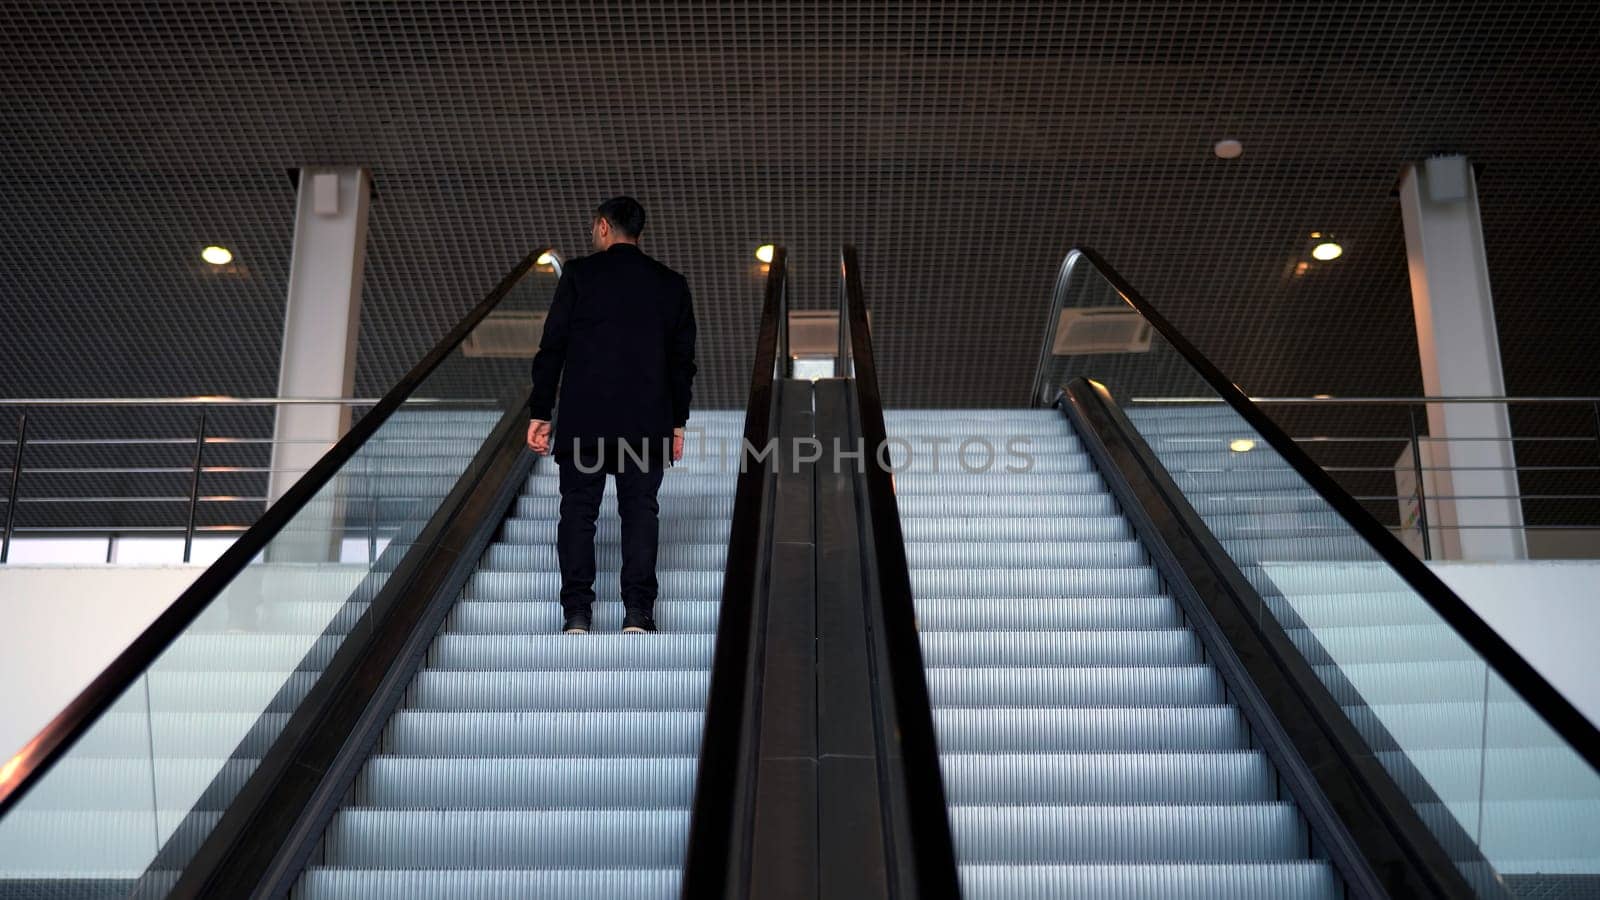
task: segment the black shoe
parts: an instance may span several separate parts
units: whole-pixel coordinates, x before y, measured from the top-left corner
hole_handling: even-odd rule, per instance
[[[583,634],[588,633],[591,627],[591,615],[587,612],[575,612],[566,614],[562,631],[567,634]]]
[[[650,613],[636,609],[628,609],[625,614],[622,630],[623,634],[636,633],[653,633],[659,631]]]

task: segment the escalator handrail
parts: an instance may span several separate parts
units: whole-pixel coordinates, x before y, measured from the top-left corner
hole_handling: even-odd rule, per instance
[[[842,375],[848,376],[856,405],[866,457],[863,480],[870,517],[877,597],[884,625],[882,640],[896,715],[908,821],[904,823],[912,847],[895,849],[897,855],[909,854],[917,884],[906,896],[959,897],[959,881],[930,700],[916,624],[916,613],[903,532],[889,462],[882,451],[888,446],[874,351],[855,247],[846,245],[841,251],[840,344]]]
[[[1600,730],[1411,551],[1328,474],[1127,281],[1096,250],[1080,247],[1070,250],[1058,271],[1046,331],[1053,326],[1066,302],[1070,277],[1079,260],[1087,261],[1192,366],[1214,392],[1250,425],[1329,504],[1406,583],[1598,773],[1600,769]],[[1040,404],[1053,335],[1045,334],[1031,403]]]
[[[312,500],[412,394],[510,293],[553,247],[543,247],[527,255],[300,478],[210,566],[59,713],[9,761],[0,764],[0,818],[5,815],[152,664],[183,633],[274,538]]]
[[[762,521],[773,457],[761,452],[755,464],[746,465],[745,448],[735,450],[740,469],[736,485],[697,777],[683,872],[683,897],[742,897],[749,862],[748,843],[752,816],[758,692],[751,683],[752,653],[756,650],[755,607],[760,598]],[[785,247],[776,246],[769,264],[742,435],[748,446],[763,451],[773,435],[777,407],[775,382],[787,373],[787,300]]]

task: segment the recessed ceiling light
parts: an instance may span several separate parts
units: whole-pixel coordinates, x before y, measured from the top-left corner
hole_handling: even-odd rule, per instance
[[[773,244],[763,244],[756,249],[755,254],[756,258],[761,262],[770,264],[774,258],[775,248]]]
[[[1243,438],[1231,440],[1228,448],[1234,452],[1243,453],[1252,450],[1256,444],[1254,440]]]
[[[1313,395],[1313,399],[1331,399],[1333,395],[1325,393],[1319,393]]]
[[[201,253],[202,259],[208,263],[219,266],[229,264],[233,259],[233,253],[226,248],[219,246],[207,246]]]
[[[1312,251],[1312,256],[1316,259],[1322,261],[1330,261],[1338,258],[1343,254],[1343,249],[1339,244],[1331,242],[1325,242],[1314,247]]]
[[[1322,233],[1319,231],[1314,231],[1309,235],[1313,239],[1319,239],[1322,237]]]
[[[1216,143],[1213,149],[1216,156],[1221,159],[1230,160],[1238,158],[1243,154],[1243,146],[1240,141],[1233,139],[1224,139]]]

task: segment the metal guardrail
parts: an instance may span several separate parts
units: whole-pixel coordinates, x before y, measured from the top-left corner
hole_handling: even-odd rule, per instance
[[[199,511],[204,504],[269,504],[273,498],[263,493],[204,493],[206,475],[303,475],[306,469],[256,465],[223,465],[207,462],[207,452],[224,446],[257,448],[269,461],[277,447],[300,444],[332,446],[332,442],[216,433],[217,412],[233,409],[317,406],[374,407],[380,398],[285,397],[281,398],[199,396],[162,398],[62,398],[0,399],[0,406],[18,409],[14,437],[0,437],[0,461],[9,458],[3,518],[0,522],[0,563],[9,562],[14,539],[19,535],[84,536],[114,538],[121,535],[166,535],[183,537],[182,562],[192,562],[195,537],[210,534],[236,534],[245,531],[259,514],[253,511],[225,524],[201,524]],[[159,437],[54,437],[38,435],[41,414],[61,410],[186,409],[195,411],[192,432]],[[121,524],[106,522],[65,525],[29,524],[21,512],[25,507],[70,504],[122,506],[126,505],[183,504],[180,514],[171,517],[170,524]],[[29,451],[48,452],[48,448],[123,448],[176,449],[188,447],[194,451],[183,465],[93,465],[29,464]],[[61,479],[90,481],[90,487],[103,486],[108,479],[123,478],[127,489],[118,493],[28,492],[29,476],[55,476],[58,487]],[[407,405],[475,405],[473,400],[418,398],[407,400]],[[169,476],[188,475],[188,490],[182,495],[172,493]],[[114,436],[126,423],[111,423],[106,427]],[[491,409],[498,401],[487,397],[480,402]]]
[[[1251,402],[1269,411],[1301,449],[1336,448],[1342,455],[1368,457],[1384,454],[1397,461],[1389,465],[1327,463],[1321,466],[1356,500],[1371,504],[1415,505],[1415,522],[1389,526],[1399,536],[1419,536],[1424,560],[1438,557],[1429,533],[1518,529],[1527,532],[1600,531],[1600,397],[1506,396],[1368,397],[1250,397]],[[1563,412],[1566,430],[1559,433],[1517,434],[1515,428],[1509,437],[1433,436],[1425,431],[1427,408],[1445,405],[1499,406],[1550,417]],[[1453,522],[1434,517],[1429,506],[1458,501],[1517,501],[1523,510],[1522,522]],[[1513,472],[1518,486],[1514,493],[1486,493],[1434,488],[1429,484],[1453,473]],[[1435,459],[1456,446],[1510,444],[1514,464],[1506,466],[1436,464]],[[1373,417],[1364,417],[1359,434],[1317,434],[1322,428],[1305,422],[1323,413],[1344,414],[1391,411],[1389,434]],[[1134,396],[1129,405],[1225,406],[1218,397]],[[1412,493],[1401,493],[1398,481],[1393,494],[1373,490],[1375,476],[1399,474],[1405,448],[1412,448],[1404,468],[1416,486]],[[1593,504],[1597,514],[1578,517],[1550,506],[1571,503]],[[1578,490],[1561,490],[1548,482],[1556,480],[1578,483]],[[1519,449],[1536,458],[1530,464],[1517,459]],[[1534,490],[1522,483],[1525,475],[1534,476]],[[1296,413],[1293,417],[1273,413],[1273,408]],[[1444,448],[1441,454],[1423,452],[1428,448]]]

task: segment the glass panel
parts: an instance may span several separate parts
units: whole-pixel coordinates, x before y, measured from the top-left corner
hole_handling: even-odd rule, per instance
[[[0,897],[31,882],[91,881],[80,888],[113,896],[124,895],[138,878],[136,894],[156,896],[168,891],[347,637],[370,628],[364,614],[503,414],[503,401],[525,389],[533,346],[518,345],[487,356],[468,353],[469,344],[459,345],[158,658],[129,690],[0,822]],[[556,281],[552,270],[526,276],[499,307],[538,314],[547,306]],[[196,558],[211,556],[234,537],[196,539]]]
[[[1047,401],[1066,380],[1079,374],[1105,385],[1262,598],[1253,614],[1276,621],[1304,654],[1371,748],[1480,893],[1496,893],[1502,883],[1520,896],[1571,887],[1570,877],[1600,875],[1600,777],[1264,439],[1216,393],[1178,350],[1155,332],[1085,256],[1072,261],[1041,359],[1040,396]]]

